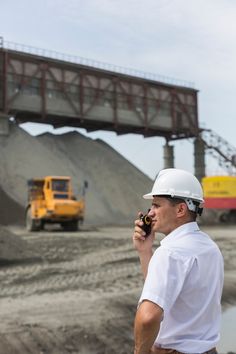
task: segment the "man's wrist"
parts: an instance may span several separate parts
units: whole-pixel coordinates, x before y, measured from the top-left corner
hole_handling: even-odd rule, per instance
[[[138,254],[141,259],[141,257],[144,258],[149,258],[149,257],[151,258],[153,254],[152,248],[144,250],[140,250],[138,253]]]
[[[134,354],[150,354],[153,352],[151,350],[145,351],[140,351],[136,348],[134,348]]]

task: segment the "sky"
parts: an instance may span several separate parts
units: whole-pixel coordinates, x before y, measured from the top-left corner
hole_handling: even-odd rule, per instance
[[[199,90],[198,99],[199,120],[201,128],[212,129],[235,147],[236,115],[235,97],[236,89],[236,72],[235,68],[236,58],[236,0],[147,0],[143,1],[131,0],[43,0],[39,1],[29,0],[0,0],[0,34],[5,40],[72,55],[126,68],[134,69],[167,77],[192,82],[195,89]],[[83,134],[104,140],[150,177],[154,178],[163,165],[163,147],[165,140],[160,137],[145,138],[139,135],[132,134],[121,136],[112,133],[99,131],[88,135],[85,130],[80,130]],[[181,140],[174,143],[175,167],[194,171],[193,140]],[[54,130],[49,126],[27,124],[24,128],[33,135],[48,131],[61,134],[64,130]],[[206,157],[207,175],[224,173],[215,160]]]

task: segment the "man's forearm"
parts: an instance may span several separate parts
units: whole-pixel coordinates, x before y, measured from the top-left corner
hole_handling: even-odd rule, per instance
[[[146,327],[142,325],[140,326],[138,325],[135,330],[135,347],[134,354],[149,354],[151,349],[158,334],[159,330],[159,326],[155,323],[154,322],[152,326],[150,325],[145,328]]]
[[[143,274],[145,280],[147,275],[148,270],[148,266],[153,253],[151,249],[149,252],[141,253],[139,253],[139,256],[141,267],[142,272]]]
[[[155,340],[159,332],[160,324],[163,311],[159,306],[153,303],[148,301],[144,301],[140,306],[136,314],[134,330],[135,343],[135,347],[134,354],[149,354]]]

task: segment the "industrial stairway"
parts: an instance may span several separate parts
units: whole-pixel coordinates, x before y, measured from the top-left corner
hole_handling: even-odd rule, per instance
[[[218,160],[219,164],[219,166],[223,168],[229,175],[236,175],[236,148],[230,144],[224,139],[216,133],[213,131],[209,129],[204,129],[201,134],[201,138],[204,143],[206,149],[207,150],[205,151]]]

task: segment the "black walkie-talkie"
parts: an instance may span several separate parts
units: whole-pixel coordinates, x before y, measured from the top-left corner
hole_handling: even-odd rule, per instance
[[[151,231],[152,218],[146,214],[145,215],[141,214],[140,216],[140,220],[143,221],[143,226],[140,227],[145,231],[146,235],[144,237],[150,236],[148,235],[152,232]]]

